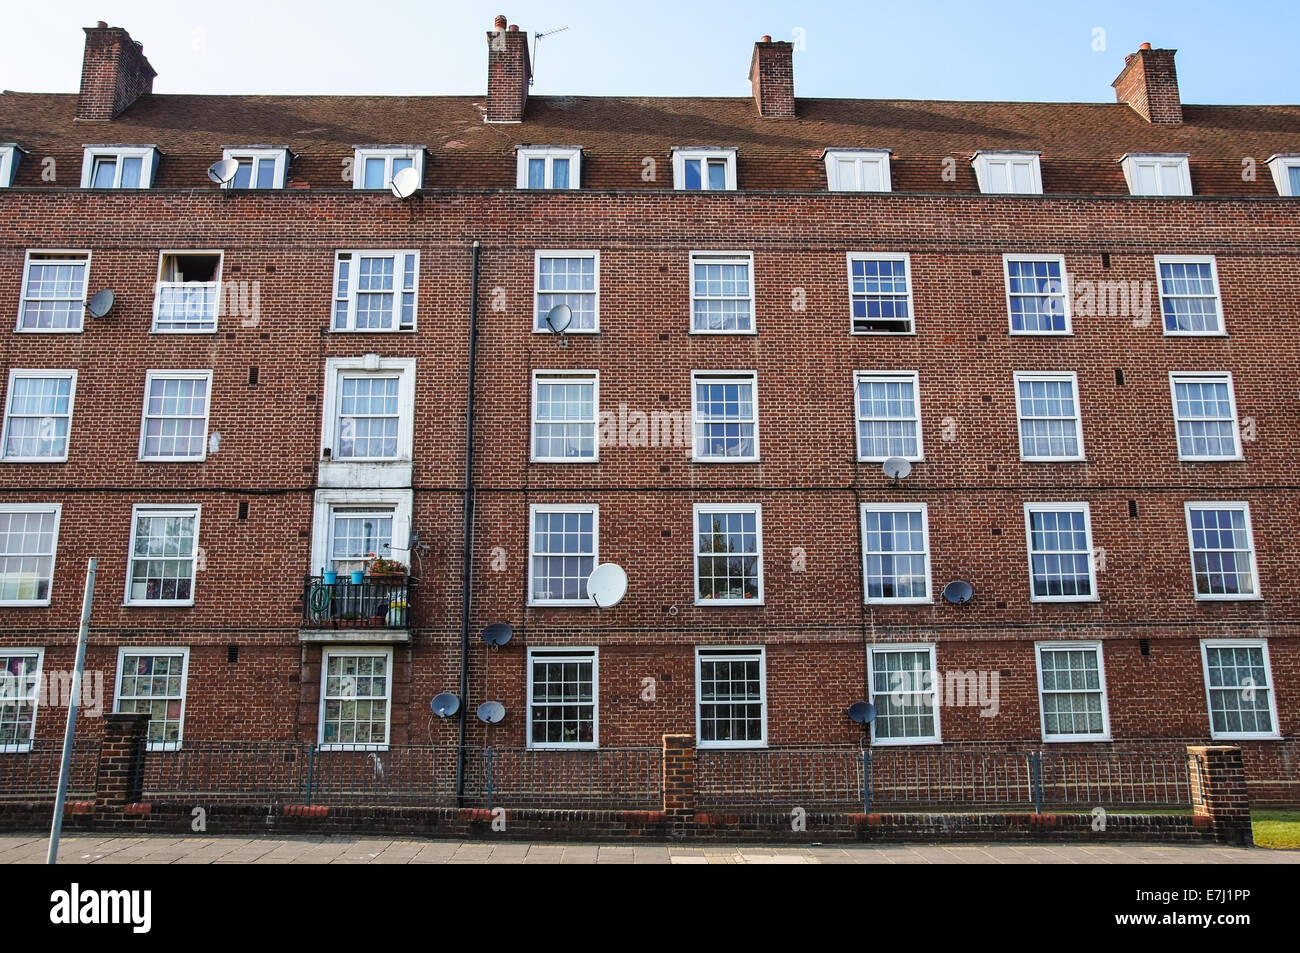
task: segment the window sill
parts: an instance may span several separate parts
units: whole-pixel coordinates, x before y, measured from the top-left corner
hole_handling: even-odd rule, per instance
[[[717,750],[756,749],[765,749],[769,746],[765,740],[760,742],[700,742],[696,744],[696,749]]]
[[[1247,595],[1212,595],[1196,594],[1194,598],[1196,602],[1204,602],[1208,603],[1223,602],[1256,602],[1263,601],[1263,597],[1259,594]]]
[[[762,607],[766,603],[761,599],[696,599],[693,605],[703,607]]]
[[[599,457],[557,458],[530,457],[529,462],[535,464],[576,464],[587,465],[601,462]]]
[[[403,334],[412,334],[416,332],[417,328],[411,327],[395,328],[391,329],[375,328],[339,328],[329,327],[329,333],[346,335],[353,334],[380,334],[384,335]]]
[[[1048,605],[1055,604],[1077,604],[1100,603],[1100,597],[1096,595],[1084,597],[1036,597],[1031,595],[1031,604],[1037,605],[1040,604]]]
[[[195,604],[193,600],[187,601],[122,601],[121,606],[127,608],[176,608],[193,607]]]
[[[1281,741],[1284,737],[1279,733],[1260,734],[1252,733],[1220,734],[1211,733],[1211,740],[1216,741],[1239,741],[1243,740],[1264,741]]]
[[[1108,731],[1105,735],[1075,735],[1043,736],[1042,741],[1047,744],[1066,743],[1081,743],[1096,742],[1106,743],[1114,741],[1112,737]]]
[[[599,745],[594,742],[585,742],[581,743],[530,744],[526,746],[526,750],[535,751],[560,751],[583,750],[599,750]]]
[[[1070,337],[1074,336],[1072,329],[1061,331],[1033,331],[1009,329],[1008,334],[1013,337]]]
[[[1180,331],[1172,331],[1165,329],[1163,333],[1163,337],[1188,338],[1225,338],[1230,337],[1226,331],[1206,332]]]
[[[159,464],[178,463],[182,464],[187,463],[201,463],[206,461],[206,454],[202,456],[192,457],[138,457],[137,462],[140,463]]]
[[[1232,456],[1225,456],[1185,457],[1181,455],[1177,458],[1179,462],[1188,463],[1215,463],[1238,462],[1245,462],[1244,455]]]
[[[915,738],[882,739],[873,735],[871,742],[872,746],[891,747],[898,746],[921,745],[942,745],[942,739],[937,737]]]
[[[216,325],[210,328],[196,329],[177,329],[159,328],[155,327],[151,328],[149,334],[154,335],[213,335],[217,334],[219,329]]]
[[[335,743],[317,742],[317,751],[351,751],[374,752],[386,752],[390,749],[388,743]]]
[[[760,457],[756,457],[744,458],[738,457],[734,458],[728,457],[691,457],[690,463],[711,464],[761,463]]]
[[[0,600],[0,607],[29,608],[34,608],[49,607],[52,602],[48,599],[42,601],[30,600]]]
[[[1028,463],[1089,463],[1088,458],[1081,456],[1074,456],[1072,457],[1021,457],[1019,462]]]
[[[592,328],[576,329],[570,328],[566,328],[562,335],[566,337],[574,335],[595,335],[601,333],[601,327]],[[553,332],[548,328],[540,328],[534,327],[532,333],[541,335],[558,336],[557,332]]]
[[[565,600],[563,601],[528,601],[525,605],[529,608],[599,608],[596,603],[590,600]]]
[[[703,336],[738,336],[740,337],[757,335],[757,329],[743,330],[716,330],[691,328],[688,334]]]
[[[864,605],[871,606],[922,606],[935,604],[933,598],[917,599],[873,599],[869,597],[864,600]]]
[[[851,329],[850,336],[869,337],[914,337],[918,336],[918,332],[914,330],[893,332],[891,331],[860,331]]]
[[[66,463],[68,458],[64,457],[4,457],[0,458],[0,463],[31,464],[47,464],[52,463],[57,464]]]
[[[14,333],[27,334],[79,334],[84,332],[83,328],[46,329],[42,328],[30,328],[16,327]]]

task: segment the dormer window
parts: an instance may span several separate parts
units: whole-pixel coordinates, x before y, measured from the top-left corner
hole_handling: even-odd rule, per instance
[[[382,147],[358,147],[354,148],[353,189],[378,190],[390,188],[394,175],[406,168],[415,168],[422,182],[424,172],[423,168],[424,150],[422,146],[386,146]]]
[[[223,160],[235,160],[238,164],[234,178],[222,187],[234,189],[280,189],[285,187],[289,155],[286,147],[223,148]]]
[[[517,187],[521,189],[579,189],[581,154],[581,149],[577,147],[549,146],[518,146],[517,151]]]
[[[11,143],[0,144],[0,188],[8,188],[12,185],[18,164],[23,150],[15,144]]]
[[[833,150],[827,149],[824,154],[829,191],[891,192],[890,163],[890,150],[864,149],[845,149]]]
[[[1300,197],[1300,154],[1276,154],[1267,160],[1271,173],[1280,196]],[[0,177],[0,183],[4,179]]]
[[[83,153],[82,188],[109,189],[146,189],[151,187],[157,163],[158,151],[155,146],[86,146]]]
[[[1042,194],[1039,152],[989,151],[979,151],[971,158],[981,192],[988,194]]]
[[[736,189],[736,149],[732,147],[676,147],[673,151],[674,188],[680,190],[696,190],[719,191]]]
[[[1120,160],[1131,195],[1148,196],[1191,196],[1192,191],[1187,154],[1152,154],[1148,155],[1127,154]]]

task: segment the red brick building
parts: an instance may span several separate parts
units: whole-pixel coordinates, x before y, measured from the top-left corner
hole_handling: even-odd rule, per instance
[[[80,95],[0,94],[0,298],[16,319],[4,333],[5,420],[0,460],[0,647],[12,693],[0,707],[0,758],[60,735],[64,713],[37,690],[73,663],[86,559],[99,558],[87,669],[102,674],[106,710],[150,710],[156,748],[209,739],[290,739],[327,745],[457,745],[579,746],[649,746],[672,731],[718,746],[854,745],[862,735],[847,706],[874,701],[871,745],[1168,750],[1207,740],[1242,744],[1254,797],[1297,800],[1300,658],[1297,579],[1296,346],[1286,317],[1299,309],[1300,107],[1181,105],[1172,50],[1142,48],[1122,65],[1114,103],[968,103],[795,98],[792,44],[762,39],[752,51],[753,98],[529,97],[527,35],[499,21],[489,33],[486,97],[255,97],[152,94],[153,68],[124,29],[89,27]],[[627,597],[611,609],[592,605],[585,576],[606,561],[627,571]],[[371,553],[409,565],[412,579],[351,581]],[[430,713],[438,692],[462,695],[464,721]],[[471,715],[487,699],[504,703],[505,721],[488,729]],[[498,621],[514,627],[510,643],[490,649],[479,632]],[[401,200],[389,188],[406,167],[420,190]],[[545,326],[558,303],[572,308],[563,336]],[[115,303],[97,318],[86,301],[107,288]],[[943,597],[950,581],[970,583],[969,602]],[[891,481],[884,459],[905,458],[911,474]]]

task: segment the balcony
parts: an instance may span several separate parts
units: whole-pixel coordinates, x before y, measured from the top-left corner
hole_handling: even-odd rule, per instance
[[[196,282],[177,283],[159,282],[157,288],[154,331],[201,333],[216,331],[221,287],[215,282],[202,283]]]
[[[335,582],[327,582],[323,575],[304,577],[300,641],[322,641],[408,642],[413,625],[413,601],[416,579],[406,575],[387,577],[366,576],[361,583],[352,583],[348,574],[339,573]]]

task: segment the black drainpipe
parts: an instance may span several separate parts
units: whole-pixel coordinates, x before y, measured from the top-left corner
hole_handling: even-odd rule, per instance
[[[463,500],[464,523],[463,532],[461,636],[460,667],[460,695],[461,701],[458,734],[456,791],[458,807],[464,800],[469,678],[468,655],[470,642],[469,624],[472,593],[473,521],[473,441],[479,269],[480,243],[475,239],[472,249],[466,427],[465,470]]]

